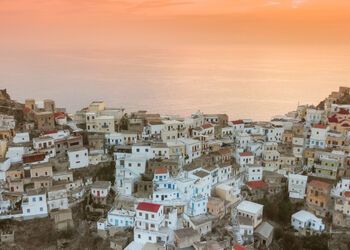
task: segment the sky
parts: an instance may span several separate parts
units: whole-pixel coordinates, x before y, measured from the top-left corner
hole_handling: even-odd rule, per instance
[[[0,48],[8,50],[39,49],[76,49],[93,48],[144,47],[181,46],[193,45],[204,46],[220,46],[224,44],[334,44],[348,44],[350,40],[350,1],[346,0],[196,0],[0,0]]]

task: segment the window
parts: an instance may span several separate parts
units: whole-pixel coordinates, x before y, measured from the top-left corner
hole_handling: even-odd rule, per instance
[[[41,197],[39,197],[39,201],[42,201],[44,199]]]

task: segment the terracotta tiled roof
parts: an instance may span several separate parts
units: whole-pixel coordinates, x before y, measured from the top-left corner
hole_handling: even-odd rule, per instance
[[[55,114],[54,112],[54,117],[57,118],[61,117],[65,117],[65,113],[63,112],[56,112]]]
[[[160,204],[151,203],[147,202],[140,202],[137,207],[137,208],[135,209],[144,211],[148,212],[157,213],[159,210],[161,206]]]
[[[208,123],[204,124],[203,123],[202,128],[205,129],[212,128],[214,126],[212,124]]]
[[[263,189],[267,187],[267,184],[263,181],[249,181],[251,182],[247,182],[246,185],[252,189]]]
[[[251,152],[243,152],[239,154],[241,157],[253,156],[254,154]]]
[[[346,191],[345,193],[344,191],[344,196],[348,198],[350,198],[350,191]]]
[[[241,245],[237,244],[233,247],[233,250],[247,250],[247,248]]]
[[[341,108],[338,112],[338,114],[345,115],[349,115],[350,114],[348,110]]]
[[[54,134],[58,132],[57,130],[49,130],[51,131],[47,131],[45,134],[45,135]]]
[[[232,124],[237,125],[242,124],[245,122],[242,120],[234,120],[236,121],[231,121]]]
[[[327,182],[325,182],[318,180],[314,180],[310,181],[308,185],[311,186],[316,187],[323,188],[327,189],[331,187],[331,184]]]
[[[45,153],[35,153],[33,154],[23,155],[23,158],[22,156],[23,163],[31,163],[39,161],[43,161],[45,158]]]
[[[326,126],[322,124],[316,124],[312,126],[314,127],[312,128],[322,129],[326,129]]]
[[[168,173],[168,169],[166,167],[160,166],[162,167],[158,167],[154,169],[154,174],[164,174]]]
[[[331,123],[338,123],[339,122],[337,118],[334,116],[330,117],[328,117],[328,122]]]

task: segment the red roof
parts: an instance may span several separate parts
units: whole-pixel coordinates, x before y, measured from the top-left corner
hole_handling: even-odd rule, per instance
[[[326,129],[326,126],[322,124],[316,124],[312,126],[314,127],[312,128],[321,129]]]
[[[341,108],[338,113],[338,114],[345,115],[349,115],[350,114],[349,111],[343,108]]]
[[[247,248],[241,245],[237,244],[233,247],[233,250],[247,250]]]
[[[147,202],[140,202],[137,207],[137,208],[135,209],[144,211],[148,212],[157,213],[159,210],[161,206],[160,204],[151,203]]]
[[[212,128],[213,126],[209,123],[205,123],[207,124],[203,124],[202,127],[204,129]]]
[[[22,159],[23,161],[23,163],[31,163],[35,162],[42,161],[45,159],[45,153],[35,153],[33,154],[23,155]]]
[[[157,174],[164,174],[168,173],[168,169],[165,167],[158,167],[154,169],[154,173]]]
[[[345,193],[344,191],[344,196],[348,198],[350,198],[350,191],[346,191]]]
[[[263,189],[267,187],[267,184],[263,181],[249,181],[251,182],[247,182],[246,185],[252,189]]]
[[[338,119],[334,116],[330,117],[328,117],[328,122],[331,123],[338,123]]]
[[[245,122],[242,120],[234,120],[236,121],[231,121],[232,124],[237,125],[242,124]]]
[[[243,152],[239,154],[241,157],[253,156],[255,155],[251,152]]]
[[[63,117],[61,116],[65,117],[65,113],[63,112],[56,112],[55,114],[54,112],[54,117],[56,118],[59,117]]]
[[[315,187],[323,188],[327,189],[331,187],[331,184],[330,183],[318,180],[314,180],[310,181],[308,185]]]

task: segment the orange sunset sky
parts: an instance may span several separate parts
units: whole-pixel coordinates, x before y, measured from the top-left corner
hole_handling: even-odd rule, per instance
[[[199,45],[217,45],[238,43],[281,44],[289,43],[304,44],[350,44],[350,1],[346,0],[0,0],[0,45],[2,49],[73,48],[104,48],[126,46],[154,46],[194,44]]]

